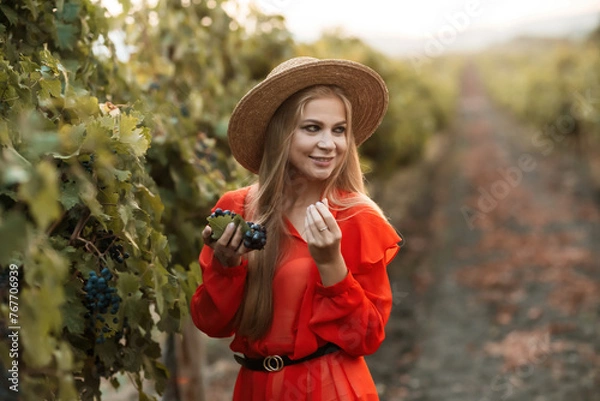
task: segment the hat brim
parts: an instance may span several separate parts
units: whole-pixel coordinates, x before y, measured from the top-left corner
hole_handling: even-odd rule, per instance
[[[239,101],[230,118],[228,129],[228,141],[233,155],[242,166],[254,173],[258,173],[263,154],[266,130],[270,120],[280,105],[293,94],[305,88],[320,84],[340,86],[352,105],[352,129],[357,146],[371,136],[380,124],[386,112],[389,100],[388,90],[381,76],[371,69],[359,63],[347,60],[327,59],[323,60],[315,59],[288,69],[269,77],[254,87]]]

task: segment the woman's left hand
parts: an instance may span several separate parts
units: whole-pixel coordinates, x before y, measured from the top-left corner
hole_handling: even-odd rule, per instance
[[[327,286],[332,285],[342,280],[347,275],[347,269],[341,253],[341,240],[342,236],[341,231],[335,219],[329,210],[327,198],[322,201],[311,205],[307,209],[305,220],[305,226],[306,238],[309,250],[319,270],[322,279],[323,285]]]

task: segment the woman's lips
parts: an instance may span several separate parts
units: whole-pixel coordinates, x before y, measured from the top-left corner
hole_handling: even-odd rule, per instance
[[[329,165],[333,159],[333,157],[321,157],[309,156],[317,165],[327,167],[325,166],[329,166]]]

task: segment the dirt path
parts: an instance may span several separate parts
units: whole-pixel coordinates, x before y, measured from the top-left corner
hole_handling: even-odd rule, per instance
[[[407,247],[389,269],[395,300],[387,338],[379,351],[368,359],[381,392],[381,401],[482,401],[503,400],[526,401],[600,401],[600,217],[584,165],[578,157],[562,150],[569,141],[560,135],[550,140],[534,135],[489,102],[473,69],[463,79],[458,119],[442,162],[421,177],[428,185],[405,187],[406,182],[390,180],[387,191],[379,193],[379,203],[393,215],[396,211],[394,192],[420,187],[421,200],[395,222],[407,239]]]

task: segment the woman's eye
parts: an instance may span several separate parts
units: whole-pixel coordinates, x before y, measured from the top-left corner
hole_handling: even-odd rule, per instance
[[[335,133],[342,134],[344,134],[346,130],[346,127],[342,126],[340,126],[333,129],[334,134]]]
[[[306,125],[301,128],[309,132],[318,132],[320,128],[319,126],[315,125]]]

